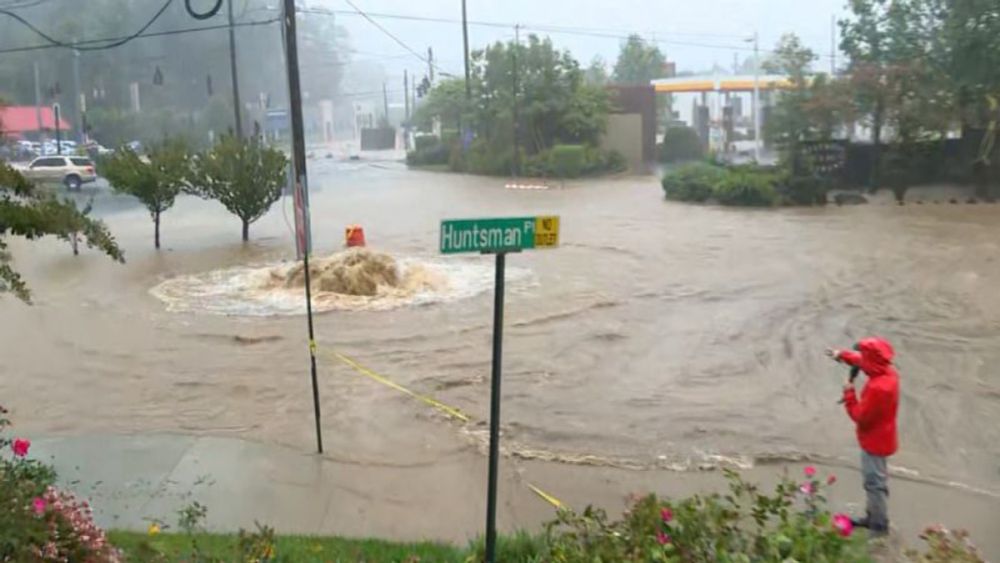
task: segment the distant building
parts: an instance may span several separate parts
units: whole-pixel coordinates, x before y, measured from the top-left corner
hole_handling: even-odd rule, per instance
[[[44,136],[53,136],[56,128],[54,113],[52,107],[18,106],[0,106],[0,135],[9,138],[27,140],[39,140]],[[60,130],[68,133],[73,126],[61,114],[59,124]],[[39,112],[41,121],[39,124]]]

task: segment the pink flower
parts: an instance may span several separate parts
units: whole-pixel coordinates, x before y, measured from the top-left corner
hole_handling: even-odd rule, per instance
[[[670,508],[662,508],[661,511],[661,518],[664,523],[670,522],[673,518],[673,514]]]
[[[657,540],[660,545],[664,545],[670,543],[672,538],[668,535],[663,532],[657,532]]]
[[[833,514],[833,525],[838,531],[841,536],[846,537],[850,536],[853,530],[853,523],[848,515],[841,513]]]
[[[36,497],[33,501],[32,507],[35,514],[40,515],[45,514],[47,504],[44,498]]]
[[[31,444],[29,440],[25,439],[18,438],[14,439],[11,445],[14,455],[18,457],[22,457],[26,456],[29,450]]]
[[[817,471],[815,467],[810,465],[811,466],[806,466],[804,469],[804,473],[806,477],[811,478],[815,476],[816,472]]]
[[[837,482],[837,477],[832,474],[828,477],[827,481],[827,485],[832,485]]]
[[[806,495],[811,495],[815,493],[814,485],[810,482],[804,482],[800,487],[799,491]]]

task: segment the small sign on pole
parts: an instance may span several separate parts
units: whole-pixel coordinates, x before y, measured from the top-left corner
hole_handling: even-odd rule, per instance
[[[496,563],[496,517],[498,472],[503,323],[506,255],[524,250],[558,247],[560,222],[559,216],[446,220],[441,222],[440,249],[443,254],[469,253],[496,254],[495,282],[490,413],[490,431],[486,531],[486,563]]]

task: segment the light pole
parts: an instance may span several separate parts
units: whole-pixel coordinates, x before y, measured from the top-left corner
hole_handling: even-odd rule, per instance
[[[466,4],[466,0],[462,0],[462,19],[463,33],[464,55],[465,86],[467,103],[471,98],[471,90],[469,56],[469,41],[467,15]]]
[[[243,136],[243,126],[242,122],[240,94],[236,55],[235,35],[233,5],[233,0],[229,0],[228,5],[228,23],[230,60],[234,110],[235,130],[237,138],[242,140]]]
[[[761,131],[760,108],[760,89],[759,80],[760,70],[759,49],[758,34],[755,30],[753,37],[746,40],[753,43],[754,53],[754,88],[752,106],[754,125],[754,150],[755,160],[760,164],[761,158]]]

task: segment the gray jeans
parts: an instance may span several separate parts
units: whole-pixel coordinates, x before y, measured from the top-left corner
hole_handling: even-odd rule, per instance
[[[872,455],[862,450],[861,457],[861,470],[863,478],[863,484],[867,497],[866,509],[869,528],[874,532],[887,532],[889,523],[887,502],[889,493],[887,482],[888,478],[886,457]]]

